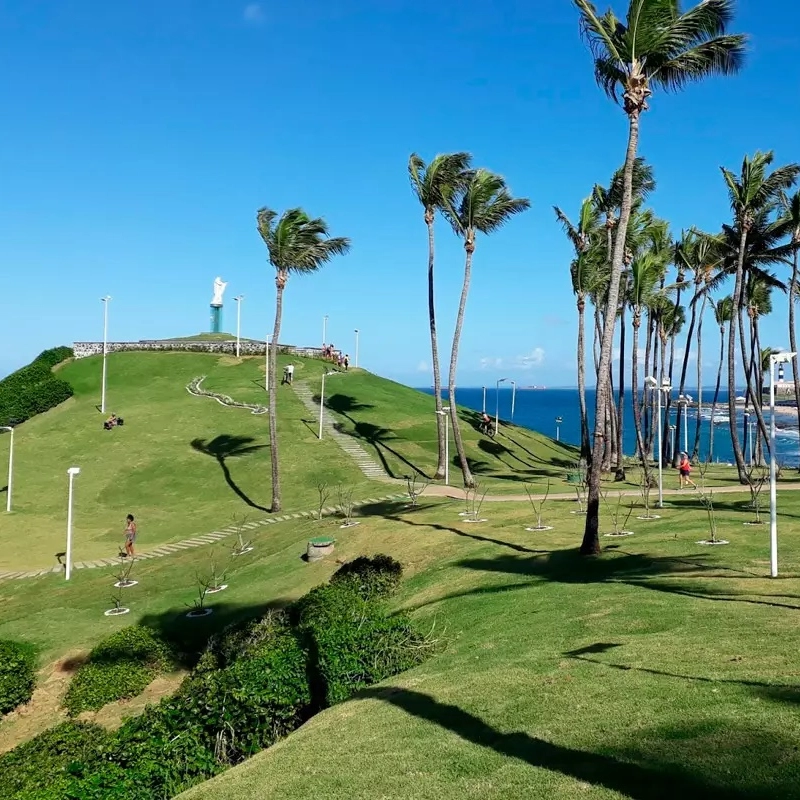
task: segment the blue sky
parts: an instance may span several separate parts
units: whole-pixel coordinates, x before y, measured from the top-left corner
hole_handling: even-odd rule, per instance
[[[329,221],[332,233],[352,238],[352,252],[313,277],[292,280],[286,292],[283,342],[315,345],[322,338],[322,315],[329,315],[328,339],[352,353],[354,327],[361,330],[361,365],[413,385],[429,385],[430,358],[425,295],[426,237],[421,212],[409,189],[405,168],[409,152],[472,151],[476,163],[505,174],[514,193],[531,198],[533,209],[478,246],[461,352],[460,385],[492,384],[501,373],[524,384],[574,385],[575,313],[567,275],[570,249],[552,215],[553,203],[573,214],[594,182],[605,182],[625,155],[625,115],[594,86],[590,56],[578,35],[577,14],[568,0],[424,0],[253,2],[230,0],[147,0],[118,4],[71,0],[5,0],[0,11],[3,129],[0,139],[0,257],[3,279],[0,376],[25,363],[44,347],[102,335],[101,295],[112,295],[110,337],[119,340],[193,334],[206,329],[214,276],[228,280],[225,328],[235,327],[234,294],[244,293],[242,334],[261,338],[272,326],[274,284],[254,222],[256,208],[301,206]],[[718,166],[738,167],[745,152],[773,148],[778,163],[800,159],[797,143],[800,34],[785,22],[796,14],[789,0],[774,0],[767,15],[763,3],[740,1],[735,29],[752,35],[747,68],[736,78],[711,80],[675,96],[656,95],[642,123],[641,153],[653,163],[660,186],[651,203],[678,231],[693,224],[714,231],[730,215]],[[443,224],[438,225],[438,299],[442,348],[447,356],[459,293],[464,252]],[[776,297],[776,313],[763,325],[765,345],[786,346],[784,300]]]

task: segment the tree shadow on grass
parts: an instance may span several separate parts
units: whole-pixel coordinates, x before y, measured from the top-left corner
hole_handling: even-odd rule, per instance
[[[258,510],[267,512],[269,509],[254,502],[234,481],[226,462],[229,458],[236,458],[250,455],[268,446],[265,445],[253,445],[254,437],[222,434],[210,440],[206,440],[199,438],[192,440],[191,446],[195,451],[214,458],[220,466],[227,484],[241,500],[249,506]]]
[[[456,706],[440,702],[430,695],[407,689],[392,686],[366,689],[357,694],[357,698],[372,698],[394,705],[411,715],[439,726],[454,733],[466,741],[484,747],[504,756],[599,787],[620,793],[634,800],[673,800],[677,798],[712,800],[767,800],[778,796],[773,791],[758,788],[738,789],[731,786],[722,786],[677,764],[661,763],[654,757],[655,763],[644,765],[632,763],[629,757],[618,758],[556,744],[520,731],[505,733],[486,723],[478,717]],[[753,741],[760,734],[753,732]]]

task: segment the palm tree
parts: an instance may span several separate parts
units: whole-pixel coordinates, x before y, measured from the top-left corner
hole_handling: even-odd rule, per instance
[[[513,216],[530,208],[530,200],[512,196],[503,177],[480,167],[463,174],[457,194],[445,203],[443,210],[456,235],[463,239],[466,256],[463,282],[452,345],[448,382],[449,404],[454,438],[462,470],[465,486],[471,487],[475,484],[467,461],[459,425],[455,393],[459,346],[470,282],[472,261],[476,243],[476,234],[480,232],[487,235],[498,230]]]
[[[321,218],[311,218],[300,208],[288,209],[278,218],[277,212],[265,207],[257,211],[257,229],[268,250],[268,260],[276,271],[276,307],[272,341],[269,357],[270,366],[269,383],[269,427],[271,458],[272,497],[271,512],[281,511],[281,498],[277,428],[277,351],[282,317],[283,295],[290,273],[305,274],[315,272],[335,256],[346,254],[350,247],[349,239],[342,237],[329,237],[327,223]]]
[[[598,215],[593,199],[589,197],[582,202],[577,225],[573,224],[560,208],[553,206],[556,217],[573,245],[575,256],[571,263],[570,274],[573,291],[577,298],[578,322],[577,345],[577,358],[579,399],[581,426],[581,456],[588,459],[590,455],[589,431],[585,389],[585,310],[587,293],[591,291],[595,272],[590,254],[593,235],[597,233]]]
[[[714,303],[714,316],[720,332],[720,351],[715,390],[712,402],[711,421],[708,460],[713,460],[714,430],[717,404],[720,391],[725,349],[725,329],[734,313],[733,297],[727,296]]]
[[[783,193],[792,187],[800,173],[800,165],[792,164],[769,171],[773,158],[772,152],[756,152],[752,157],[744,156],[740,174],[736,175],[726,168],[721,169],[728,191],[735,224],[726,228],[729,239],[737,238],[734,292],[732,296],[734,312],[729,323],[728,340],[728,378],[730,429],[734,454],[741,483],[747,483],[746,469],[736,424],[735,389],[735,350],[736,330],[738,325],[743,365],[747,374],[747,349],[741,316],[745,284],[745,268],[748,251],[748,236],[758,221],[762,223],[771,210],[775,209]],[[760,426],[764,427],[759,408],[756,410]]]
[[[591,0],[574,0],[580,14],[580,26],[594,57],[596,81],[610,98],[620,100],[628,119],[628,140],[623,171],[623,191],[618,230],[612,255],[606,319],[600,354],[596,402],[595,445],[599,445],[603,433],[602,412],[608,403],[609,377],[614,331],[614,314],[617,307],[627,228],[631,210],[633,169],[639,138],[640,115],[648,108],[648,99],[655,87],[677,91],[689,83],[714,74],[736,73],[743,63],[745,36],[724,34],[732,18],[733,0],[707,0],[681,14],[677,0],[630,0],[626,22],[619,20],[611,10],[600,16]],[[583,554],[599,554],[600,460],[593,457],[590,471],[586,525],[581,550]]]
[[[789,316],[788,321],[790,345],[791,352],[797,353],[797,346],[795,316],[795,305],[798,295],[798,280],[800,276],[798,270],[798,252],[800,248],[800,191],[789,197],[782,197],[782,203],[787,220],[791,226],[792,262],[792,273],[788,291],[789,305]],[[798,359],[795,355],[792,360],[795,401],[798,417],[798,426],[800,426],[800,373],[798,369]]]
[[[442,409],[441,374],[437,339],[434,285],[434,262],[435,258],[434,231],[435,213],[441,210],[446,202],[450,201],[458,186],[458,182],[470,165],[471,155],[465,152],[438,155],[427,165],[415,152],[409,157],[408,170],[412,188],[424,211],[424,218],[428,235],[428,307],[437,431],[438,451],[438,465],[433,479],[442,479],[446,471],[446,427]]]

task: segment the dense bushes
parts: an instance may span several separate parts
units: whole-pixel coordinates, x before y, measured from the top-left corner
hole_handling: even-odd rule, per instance
[[[70,714],[74,715],[86,710],[97,710],[109,702],[138,695],[154,677],[172,665],[174,658],[171,648],[149,628],[137,625],[122,629],[103,640],[92,650],[87,661],[74,676],[64,699],[64,704]]]
[[[403,569],[400,563],[388,555],[380,554],[372,557],[361,556],[342,565],[331,578],[331,584],[338,584],[344,582],[354,582],[360,594],[367,600],[386,598],[395,593],[401,581]]]
[[[72,349],[67,347],[58,347],[43,352],[34,361],[0,381],[0,425],[16,425],[63,402],[74,394],[70,384],[60,379],[52,372],[52,368],[73,355]]]
[[[31,645],[10,640],[0,640],[0,715],[7,713],[19,705],[29,701],[34,690],[36,659],[35,650]]]
[[[171,797],[237,763],[283,737],[324,706],[345,699],[360,688],[420,662],[429,648],[405,616],[389,616],[379,598],[390,592],[401,566],[386,557],[356,560],[331,583],[314,589],[286,612],[271,612],[257,620],[229,627],[211,641],[191,676],[185,680],[178,692],[125,723],[117,732],[97,741],[90,757],[73,740],[80,729],[74,726],[52,739],[41,737],[24,746],[37,767],[26,771],[8,795],[2,781],[4,764],[0,758],[0,784],[8,800],[147,800]],[[92,651],[89,666],[153,663],[164,656],[163,645],[144,629],[133,627],[113,635]],[[50,784],[44,777],[49,770],[59,777]],[[20,747],[12,755],[12,760],[24,754]],[[63,753],[72,753],[69,765]]]

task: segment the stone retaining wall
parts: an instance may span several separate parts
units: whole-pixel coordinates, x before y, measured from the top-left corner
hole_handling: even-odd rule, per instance
[[[134,351],[178,351],[229,354],[234,355],[236,351],[236,340],[142,340],[135,342],[107,342],[107,353]],[[75,342],[73,345],[74,357],[78,359],[103,354],[103,342]],[[322,358],[322,348],[306,347],[299,347],[291,345],[278,345],[279,353],[316,358]],[[242,356],[265,355],[265,343],[252,340],[240,340],[240,352]]]

